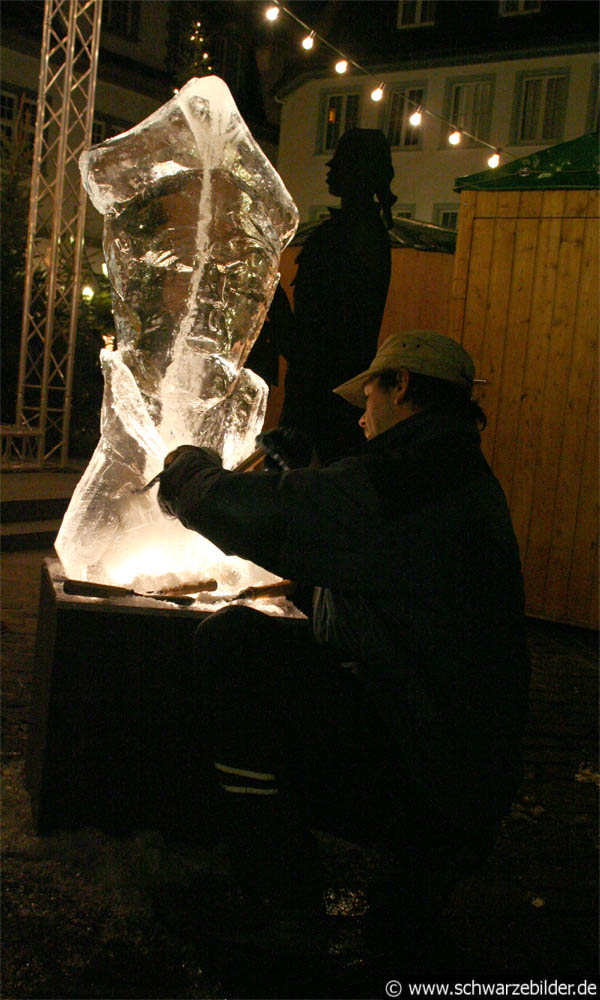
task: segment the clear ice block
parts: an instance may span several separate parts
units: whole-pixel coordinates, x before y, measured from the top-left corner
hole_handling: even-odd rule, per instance
[[[143,578],[147,589],[159,588],[166,576],[183,580],[215,576],[227,590],[272,580],[271,574],[239,559],[228,558],[205,539],[161,514],[154,489],[149,495],[131,492],[160,470],[166,452],[185,442],[215,448],[231,469],[251,453],[264,419],[268,392],[265,382],[242,366],[261,329],[278,280],[279,255],[297,230],[298,212],[281,179],[247,129],[224,82],[216,77],[190,80],[175,97],[134,128],[91,149],[79,159],[83,182],[95,206],[104,216],[104,251],[112,291],[118,350],[100,352],[105,381],[100,442],[76,490],[57,537],[56,549],[68,577],[127,586]]]

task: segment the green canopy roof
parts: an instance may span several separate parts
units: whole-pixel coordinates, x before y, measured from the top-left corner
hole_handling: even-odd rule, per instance
[[[599,168],[600,158],[599,137],[597,133],[590,133],[569,142],[562,143],[509,162],[501,167],[457,178],[455,182],[455,191],[470,190],[572,189],[596,189],[600,182]]]
[[[393,227],[389,232],[390,241],[392,249],[404,248],[453,254],[455,250],[457,235],[456,231],[443,228],[426,222],[398,217],[393,219]],[[323,219],[300,224],[290,246],[300,246],[304,244],[312,232],[320,225]]]

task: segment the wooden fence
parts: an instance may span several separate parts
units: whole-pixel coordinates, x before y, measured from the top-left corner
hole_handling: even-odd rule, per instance
[[[489,420],[483,436],[486,455],[506,492],[522,555],[528,612],[534,616],[598,628],[598,192],[582,190],[468,192],[462,192],[451,302],[449,334],[464,345],[475,361],[478,377],[488,380],[479,395]]]

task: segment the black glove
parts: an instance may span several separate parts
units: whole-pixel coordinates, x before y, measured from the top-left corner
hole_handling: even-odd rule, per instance
[[[278,471],[304,467],[310,464],[313,449],[310,441],[306,435],[292,427],[280,427],[257,436],[256,442],[266,453],[264,465],[267,471]]]
[[[176,517],[175,504],[179,491],[184,482],[193,474],[205,468],[222,468],[222,461],[217,452],[211,449],[188,445],[182,445],[167,454],[159,481],[158,502],[162,511],[169,516]]]

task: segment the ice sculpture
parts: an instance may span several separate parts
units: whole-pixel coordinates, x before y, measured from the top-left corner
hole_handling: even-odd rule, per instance
[[[167,451],[186,442],[218,449],[226,468],[232,468],[251,453],[264,419],[268,390],[261,378],[242,366],[262,326],[278,280],[279,256],[297,229],[298,211],[280,178],[248,130],[225,83],[217,77],[190,80],[175,97],[134,128],[91,149],[79,159],[83,182],[95,207],[104,215],[104,252],[111,283],[118,349],[100,352],[105,383],[99,444],[74,494],[56,539],[56,549],[68,577],[151,590],[176,581],[215,577],[224,591],[271,581],[276,578],[249,563],[225,556],[212,543],[161,514],[154,491],[143,495],[132,492],[160,470]]]

